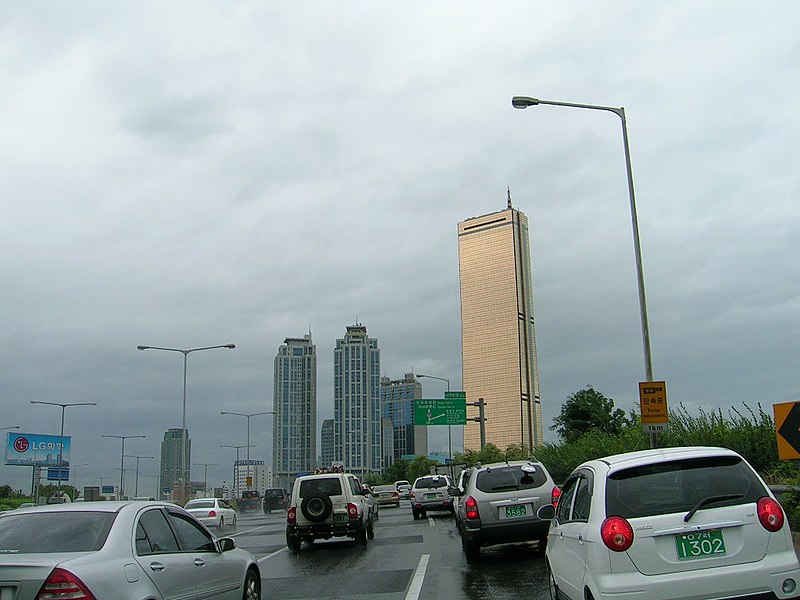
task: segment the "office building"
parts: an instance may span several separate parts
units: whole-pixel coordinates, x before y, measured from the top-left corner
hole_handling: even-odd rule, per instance
[[[369,473],[380,473],[383,469],[381,434],[380,389],[380,352],[377,339],[368,337],[366,326],[359,324],[347,326],[344,338],[337,339],[334,354],[334,460],[342,463],[344,470],[362,476]]]
[[[178,428],[170,428],[164,435],[161,445],[161,457],[159,493],[161,498],[171,498],[175,483],[181,479],[180,473],[183,447],[182,429]],[[186,434],[187,443],[186,462],[186,470],[189,470],[191,463],[191,440],[187,429]]]
[[[334,461],[334,419],[325,419],[322,424],[320,442],[320,458],[318,467],[330,467]]]
[[[273,482],[276,487],[290,489],[295,478],[300,474],[312,472],[316,464],[317,456],[316,438],[317,434],[317,363],[316,348],[309,333],[301,338],[286,338],[280,347],[274,361],[274,383],[273,406],[275,413],[273,432]]]
[[[269,471],[264,461],[250,458],[248,466],[248,459],[239,460],[234,462],[234,488],[239,490],[239,496],[243,490],[256,490],[263,494],[264,490],[273,486]],[[248,486],[248,477],[251,478],[251,484]]]
[[[511,205],[510,192],[506,210],[468,219],[458,224],[458,239],[462,334],[462,380],[468,403],[484,398],[486,442],[494,444],[504,451],[509,444],[520,444],[530,448],[542,444],[543,438],[534,321],[530,250],[527,217]],[[464,433],[464,448],[480,449],[480,424],[468,420]],[[477,416],[477,408],[468,406],[468,417]]]
[[[406,373],[404,379],[392,380],[388,377],[381,377],[381,413],[383,418],[389,420],[391,424],[391,436],[389,440],[385,440],[384,445],[388,445],[391,462],[410,456],[425,456],[427,452],[427,426],[414,426],[414,399],[422,399],[422,386],[412,373]]]

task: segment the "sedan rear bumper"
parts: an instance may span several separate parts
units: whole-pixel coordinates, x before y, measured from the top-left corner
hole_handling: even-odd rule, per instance
[[[482,546],[487,546],[497,544],[521,542],[546,539],[550,525],[549,521],[520,522],[512,520],[503,523],[490,525],[482,524],[480,520],[462,519],[462,534],[467,541],[477,543]]]
[[[304,525],[291,524],[287,525],[287,537],[292,538],[299,538],[328,539],[332,537],[350,537],[354,539],[360,528],[361,521],[349,521],[341,523],[324,523]]]

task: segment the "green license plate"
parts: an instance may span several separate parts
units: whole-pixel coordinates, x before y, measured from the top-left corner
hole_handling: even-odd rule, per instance
[[[434,493],[430,494],[426,494],[425,497],[427,499],[434,499],[438,498],[438,494],[437,493]]]
[[[348,519],[348,515],[345,513],[341,513],[339,514],[334,514],[333,520],[335,523],[342,522],[346,522]]]
[[[721,556],[726,554],[726,550],[724,542],[723,534],[721,530],[711,530],[707,531],[678,534],[674,536],[677,550],[677,555],[680,560],[685,560],[715,556]]]
[[[510,518],[521,517],[527,516],[527,505],[521,505],[505,506],[505,514],[506,518]]]

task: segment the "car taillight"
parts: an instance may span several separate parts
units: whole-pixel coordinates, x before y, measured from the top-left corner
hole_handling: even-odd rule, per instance
[[[347,507],[348,509],[348,515],[350,520],[354,520],[359,518],[359,513],[357,505],[356,505],[352,503],[348,503]]]
[[[295,524],[296,522],[296,507],[292,507],[288,509],[287,514],[287,523],[291,524]]]
[[[556,505],[557,508],[561,493],[561,489],[559,487],[555,486],[554,486],[551,492],[551,502],[555,507]]]
[[[96,600],[96,598],[88,589],[80,579],[70,572],[60,568],[55,568],[49,575],[36,596],[36,600],[56,600],[60,599],[81,600]]]
[[[399,493],[397,492],[393,492],[392,495],[395,498],[399,498]]]
[[[480,518],[477,501],[471,496],[468,496],[464,503],[465,509],[465,518],[470,519],[478,519]]]
[[[216,517],[216,511],[212,509],[211,511],[210,509],[208,516],[211,517]]]
[[[779,503],[774,499],[767,497],[761,497],[757,503],[757,512],[760,523],[765,529],[771,532],[777,532],[783,527],[784,521],[784,513]]]
[[[409,494],[409,498],[413,500],[414,498],[415,500],[415,494],[414,492],[410,492]]]
[[[604,543],[610,550],[618,552],[623,552],[630,548],[634,539],[634,535],[632,527],[628,521],[622,517],[616,516],[605,518],[601,526],[601,537]]]

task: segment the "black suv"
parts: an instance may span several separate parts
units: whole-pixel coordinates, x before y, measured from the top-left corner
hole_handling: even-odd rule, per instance
[[[273,510],[286,510],[288,506],[288,492],[281,488],[270,488],[265,491],[263,498],[263,509],[264,513],[269,513]]]

